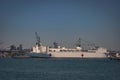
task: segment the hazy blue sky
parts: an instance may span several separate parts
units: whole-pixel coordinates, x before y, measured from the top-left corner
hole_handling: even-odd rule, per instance
[[[120,1],[118,0],[0,0],[0,42],[4,42],[4,43],[0,45],[0,47],[7,47],[12,44],[13,44],[17,45],[22,43],[24,47],[32,47],[34,44],[36,39],[35,38],[35,34],[33,33],[38,32],[39,36],[40,35],[42,42],[46,45],[52,45],[53,42],[56,41],[63,45],[63,44],[69,46],[74,45],[77,39],[80,37],[88,41],[90,41],[106,48],[116,50],[120,50]]]

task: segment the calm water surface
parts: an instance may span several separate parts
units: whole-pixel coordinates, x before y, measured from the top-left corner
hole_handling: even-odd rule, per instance
[[[120,80],[120,61],[115,60],[103,59],[41,59],[37,58],[25,59],[13,59],[7,58],[9,59],[0,59],[0,80]]]

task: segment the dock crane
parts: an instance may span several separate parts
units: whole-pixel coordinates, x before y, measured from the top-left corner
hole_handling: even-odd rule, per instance
[[[37,33],[38,32],[35,32],[37,43],[36,41],[36,45],[41,46],[42,45],[40,39],[40,38]]]

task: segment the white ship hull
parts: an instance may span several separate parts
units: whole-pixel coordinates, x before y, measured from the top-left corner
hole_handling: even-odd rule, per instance
[[[28,55],[33,58],[46,58],[50,57],[50,55],[46,53],[29,53]]]
[[[94,53],[80,52],[74,52],[76,53],[72,52],[61,52],[63,53],[59,52],[54,52],[50,53],[51,55],[51,57],[58,58],[105,58],[108,57],[104,54],[106,53]]]
[[[35,58],[105,58],[108,57],[104,54],[106,53],[94,53],[80,52],[53,52],[49,53],[30,53],[29,56]]]

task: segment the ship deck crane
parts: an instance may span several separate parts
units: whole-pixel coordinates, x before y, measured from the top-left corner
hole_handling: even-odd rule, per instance
[[[40,38],[37,33],[38,32],[35,32],[37,43],[36,41],[36,45],[41,46],[42,45],[40,39]]]

